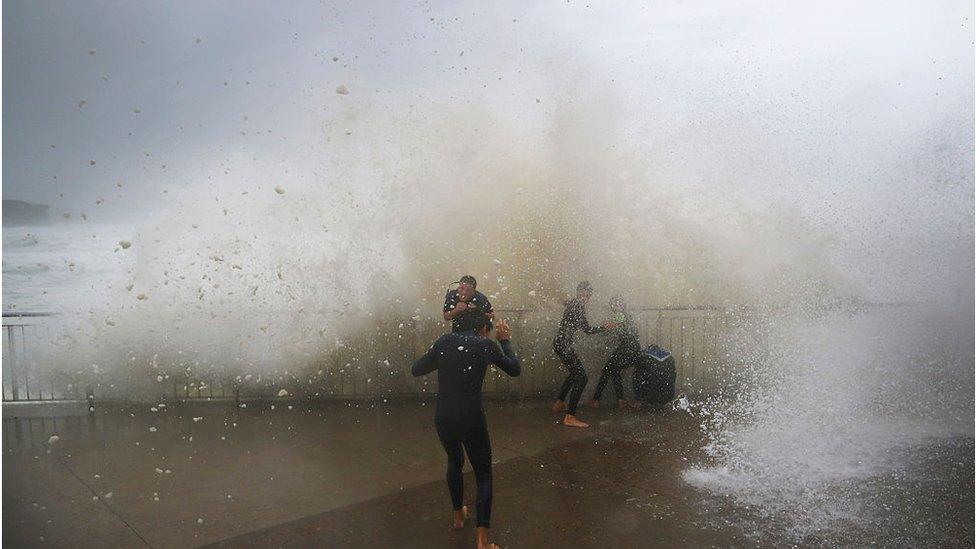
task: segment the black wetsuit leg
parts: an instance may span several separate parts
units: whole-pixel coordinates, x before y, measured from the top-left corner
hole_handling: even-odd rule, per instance
[[[567,413],[571,415],[575,415],[579,400],[585,387],[588,382],[588,378],[584,368],[578,356],[572,348],[555,345],[554,349],[564,366],[568,369],[569,373],[560,391],[559,400],[565,401],[568,394]]]
[[[615,393],[617,399],[624,399],[623,385],[621,371],[628,366],[629,349],[618,347],[611,356],[608,365]]]
[[[464,460],[464,453],[462,447],[462,438],[449,426],[437,421],[436,425],[439,438],[447,454],[448,461],[446,478],[454,510],[461,510],[463,503],[463,475],[462,471]]]
[[[492,480],[491,445],[486,422],[482,422],[471,428],[466,428],[446,422],[438,422],[437,429],[439,437],[448,457],[448,464],[446,477],[454,510],[460,510],[463,505],[463,475],[462,471],[465,452],[472,465],[475,475],[477,489],[476,500],[477,527],[490,527],[493,485]]]
[[[621,373],[619,369],[615,369],[612,373],[612,379],[615,392],[618,399],[624,399],[624,393],[622,377]]]
[[[614,390],[618,399],[624,398],[622,375],[622,370],[631,367],[639,361],[640,349],[629,346],[621,346],[613,351],[605,364],[594,395],[594,400],[599,400],[608,381],[612,381]]]
[[[557,399],[564,402],[567,400],[567,396],[573,387],[574,382],[575,378],[571,372],[566,378],[563,383],[558,394]],[[567,363],[563,362],[564,366]]]
[[[490,523],[492,503],[492,476],[491,445],[486,423],[482,423],[481,425],[467,431],[463,437],[463,442],[466,453],[474,471],[477,488],[476,501],[477,527],[490,527]]]
[[[560,401],[565,402],[568,394],[572,388],[573,384],[573,375],[569,374],[564,381],[556,398]],[[554,341],[553,350],[564,366],[566,365],[566,360],[564,357],[563,348],[558,339]]]
[[[618,388],[619,372],[612,369],[613,364],[611,357],[604,366],[603,370],[597,384],[593,397],[594,400],[600,400],[603,392],[610,377],[614,377],[614,386],[619,399],[620,389]]]

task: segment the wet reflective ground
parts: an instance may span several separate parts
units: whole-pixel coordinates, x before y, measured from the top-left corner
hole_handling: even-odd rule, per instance
[[[13,419],[6,408],[3,426],[3,543],[7,546],[110,547],[182,547],[212,544],[235,547],[378,546],[442,547],[471,546],[474,522],[463,532],[449,531],[450,504],[443,478],[445,459],[433,429],[431,406],[417,402],[312,404],[280,401],[273,403],[249,403],[241,410],[226,402],[161,407],[99,408],[95,417]],[[682,411],[627,415],[604,410],[581,413],[594,424],[588,432],[559,426],[543,402],[498,402],[487,405],[495,462],[493,533],[501,546],[526,547],[578,544],[584,546],[767,546],[800,545],[971,546],[973,542],[973,439],[943,440],[905,457],[905,469],[859,481],[850,487],[862,499],[862,516],[840,531],[826,531],[797,540],[790,536],[790,517],[773,517],[690,487],[681,477],[688,464],[702,460],[698,421]],[[473,507],[474,482],[468,469],[464,497]]]

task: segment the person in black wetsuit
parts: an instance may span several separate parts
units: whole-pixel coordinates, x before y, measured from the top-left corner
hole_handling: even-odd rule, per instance
[[[612,321],[617,324],[617,328],[612,331],[617,338],[614,348],[605,364],[592,399],[586,404],[594,408],[599,407],[599,401],[609,379],[613,381],[613,385],[618,401],[619,408],[636,407],[636,402],[633,406],[624,397],[621,370],[637,365],[640,361],[642,354],[637,326],[627,309],[623,298],[619,296],[614,296],[609,303]]]
[[[488,366],[494,364],[509,375],[515,377],[521,374],[520,362],[512,349],[510,341],[511,330],[504,321],[498,322],[497,337],[501,347],[488,339],[492,321],[484,314],[468,317],[460,324],[461,331],[444,334],[411,366],[414,377],[437,371],[438,387],[435,421],[438,436],[448,456],[447,480],[455,515],[454,528],[462,528],[468,510],[463,504],[463,481],[462,470],[465,450],[474,470],[477,487],[476,501],[478,548],[496,547],[488,542],[492,501],[491,447],[482,400],[482,384]]]
[[[460,332],[464,321],[469,320],[475,316],[487,314],[489,318],[494,318],[494,312],[491,304],[486,296],[476,290],[477,284],[476,279],[470,275],[465,275],[460,279],[458,288],[447,292],[443,308],[443,317],[445,321],[452,321],[452,332]]]
[[[576,411],[580,398],[588,380],[585,370],[577,354],[572,348],[576,332],[580,330],[587,334],[602,333],[615,326],[609,323],[601,327],[590,327],[585,315],[585,306],[592,294],[592,287],[588,281],[578,283],[576,297],[566,302],[563,316],[560,323],[557,335],[553,342],[553,349],[569,373],[561,388],[556,402],[553,407],[554,412],[567,412],[563,421],[564,425],[584,428],[590,426],[576,418]],[[567,406],[566,399],[568,394],[569,400]]]

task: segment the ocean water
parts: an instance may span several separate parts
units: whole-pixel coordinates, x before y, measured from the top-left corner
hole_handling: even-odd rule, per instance
[[[78,313],[105,302],[111,290],[123,281],[125,273],[130,270],[134,262],[133,254],[121,248],[120,241],[131,239],[132,228],[121,225],[75,224],[55,224],[38,226],[5,227],[3,231],[3,309],[5,313],[23,312]]]

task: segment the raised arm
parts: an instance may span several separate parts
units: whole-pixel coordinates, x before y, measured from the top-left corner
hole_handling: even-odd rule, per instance
[[[494,364],[510,376],[515,377],[519,376],[521,372],[520,361],[511,346],[510,337],[511,330],[505,321],[500,321],[496,332],[499,340],[500,347],[489,340],[485,341],[489,348],[489,363]]]
[[[424,355],[417,359],[412,366],[412,375],[415,377],[425,375],[437,369],[437,357],[441,351],[439,346],[440,340],[439,338],[427,351]]]
[[[520,375],[521,371],[520,360],[515,354],[512,348],[510,340],[503,340],[499,342],[500,346],[490,341],[492,355],[491,362],[512,377],[516,377]]]

